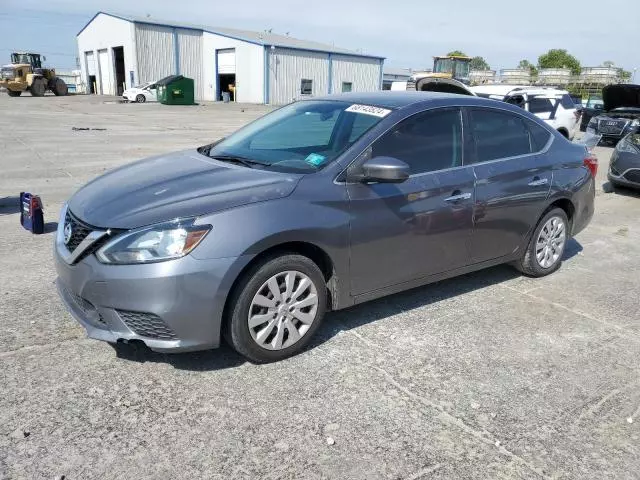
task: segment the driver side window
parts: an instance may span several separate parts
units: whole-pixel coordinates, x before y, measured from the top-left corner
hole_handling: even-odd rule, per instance
[[[417,114],[405,120],[400,123],[371,146],[371,157],[383,156],[394,157],[408,164],[412,175],[446,169],[462,165],[462,124],[460,108],[434,110]]]

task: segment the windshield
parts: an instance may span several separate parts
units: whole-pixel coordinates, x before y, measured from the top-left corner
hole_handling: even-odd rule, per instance
[[[382,108],[353,104],[337,101],[303,101],[286,106],[267,115],[252,123],[226,139],[212,146],[208,153],[210,157],[242,163],[260,168],[286,172],[311,173],[319,170],[328,165],[392,110]]]
[[[434,66],[434,72],[437,73],[452,73],[453,67],[453,63],[451,59],[437,59]]]

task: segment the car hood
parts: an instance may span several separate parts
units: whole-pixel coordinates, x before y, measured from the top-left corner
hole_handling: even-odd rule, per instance
[[[617,85],[610,85],[603,88],[602,94],[604,105],[604,110],[607,111],[622,107],[640,107],[640,85],[626,84],[619,84]]]
[[[255,169],[220,162],[202,155],[195,150],[188,150],[149,158],[115,169],[91,181],[74,194],[68,204],[72,213],[81,220],[96,227],[130,229],[183,217],[193,217],[251,203],[286,197],[292,193],[301,176]]]

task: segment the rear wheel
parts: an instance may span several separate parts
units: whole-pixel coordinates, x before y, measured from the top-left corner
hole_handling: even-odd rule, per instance
[[[548,275],[556,271],[561,265],[564,252],[569,233],[569,223],[565,211],[559,208],[553,208],[544,215],[539,222],[532,236],[528,246],[521,259],[515,263],[516,268],[525,274],[534,277],[540,277]]]
[[[7,88],[7,92],[10,97],[19,97],[21,95],[22,91],[16,91],[8,90]]]
[[[323,319],[327,305],[327,295],[326,284],[322,273],[316,264],[307,257],[294,254],[287,254],[280,256],[268,258],[249,271],[244,277],[231,300],[226,335],[228,341],[235,350],[250,360],[257,363],[266,363],[281,360],[299,352],[307,345]]]
[[[145,103],[146,101],[146,97],[144,95],[140,94],[136,96],[136,102],[139,103]]]
[[[68,88],[65,82],[60,78],[56,78],[51,89],[56,96],[66,96],[68,93]]]
[[[43,77],[39,77],[34,79],[30,88],[31,95],[35,97],[41,97],[45,95],[47,85]]]

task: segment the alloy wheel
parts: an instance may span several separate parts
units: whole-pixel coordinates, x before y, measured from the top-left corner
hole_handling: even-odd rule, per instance
[[[562,218],[557,216],[553,216],[546,222],[540,231],[536,243],[536,258],[539,265],[543,268],[548,269],[555,265],[559,260],[564,250],[566,239],[566,225]]]
[[[306,275],[298,271],[286,271],[277,274],[268,279],[258,290],[251,303],[248,316],[248,325],[251,336],[256,343],[261,347],[268,350],[280,350],[290,347],[299,341],[309,330],[316,318],[319,302],[317,289],[312,280]]]

